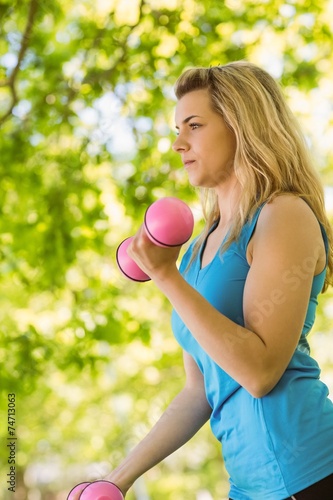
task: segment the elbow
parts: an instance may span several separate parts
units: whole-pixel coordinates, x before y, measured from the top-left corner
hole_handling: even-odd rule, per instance
[[[260,399],[264,397],[270,393],[273,388],[259,387],[255,387],[253,388],[249,388],[248,391],[252,397],[256,399]]]
[[[268,395],[274,388],[278,382],[278,379],[262,375],[257,377],[244,387],[250,394],[253,398],[258,399],[262,398]]]

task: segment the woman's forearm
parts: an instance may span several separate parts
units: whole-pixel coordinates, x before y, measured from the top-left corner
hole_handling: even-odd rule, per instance
[[[149,433],[130,453],[126,458],[106,479],[114,482],[125,494],[137,478],[167,457],[187,442],[203,425],[209,418],[211,411],[203,391],[197,391],[193,388],[187,388],[185,387],[174,399],[158,421]]]

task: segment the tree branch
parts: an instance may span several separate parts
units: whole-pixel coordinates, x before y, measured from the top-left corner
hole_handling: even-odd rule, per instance
[[[21,64],[23,60],[28,47],[33,27],[35,17],[37,12],[38,6],[38,0],[32,0],[30,1],[28,17],[25,29],[23,35],[17,62],[10,76],[6,81],[0,82],[0,86],[3,87],[8,86],[10,90],[11,94],[11,103],[7,111],[0,119],[0,127],[12,113],[13,109],[18,101],[18,96],[16,90],[16,81],[20,68]]]

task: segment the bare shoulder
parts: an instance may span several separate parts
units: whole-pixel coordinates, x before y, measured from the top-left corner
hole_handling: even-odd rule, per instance
[[[316,271],[320,268],[324,267],[326,258],[324,244],[319,223],[315,215],[309,206],[303,199],[291,194],[277,196],[272,202],[266,204],[263,208],[259,217],[256,229],[249,250],[251,260],[256,252],[259,254],[266,249],[270,248],[274,254],[274,249],[281,254],[284,250],[291,251],[295,250],[299,253],[302,248],[313,255],[314,251],[318,257],[318,264]]]
[[[290,194],[285,194],[276,197],[272,202],[266,204],[263,208],[260,218],[258,222],[259,226],[264,226],[267,224],[277,224],[285,226],[297,225],[301,224],[307,231],[311,230],[312,228],[320,229],[317,219],[311,208],[304,200],[297,196]]]
[[[319,223],[314,213],[307,203],[302,199],[294,195],[285,194],[277,197],[271,202],[266,204],[263,208],[258,220],[257,229],[258,236],[267,237],[271,237],[274,233],[278,238],[285,237],[294,240],[301,240],[305,242],[314,238],[322,240],[321,232]]]

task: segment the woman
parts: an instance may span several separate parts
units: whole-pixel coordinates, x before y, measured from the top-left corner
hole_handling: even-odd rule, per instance
[[[106,479],[115,482],[125,494],[136,478],[188,441],[210,417],[213,432],[221,444],[226,467],[230,477],[230,498],[235,500],[330,499],[333,491],[333,404],[328,398],[328,388],[319,380],[320,368],[311,356],[306,338],[314,321],[318,294],[332,284],[333,264],[332,231],[324,211],[323,193],[301,134],[276,82],[264,71],[247,62],[241,61],[222,66],[187,70],[176,83],[176,123],[179,134],[172,148],[181,156],[191,184],[202,189],[207,224],[201,236],[193,242],[183,259],[179,271],[176,265],[179,249],[165,249],[153,245],[141,228],[129,249],[131,256],[172,303],[174,310],[172,321],[175,336],[184,349],[185,387],[173,401],[149,434]]]

